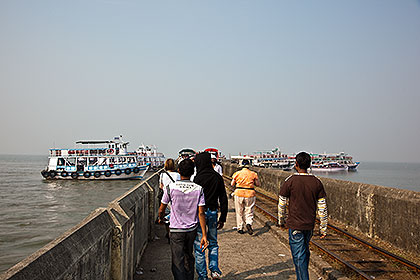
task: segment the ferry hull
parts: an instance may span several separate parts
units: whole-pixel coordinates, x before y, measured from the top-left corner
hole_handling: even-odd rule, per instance
[[[349,169],[346,167],[336,167],[334,168],[311,168],[311,172],[341,172],[346,171]]]
[[[135,174],[132,170],[128,175],[124,170],[120,170],[121,173],[116,170],[112,170],[93,172],[80,171],[78,172],[70,172],[53,170],[47,171],[45,170],[41,171],[41,175],[47,180],[111,180],[142,179],[149,168],[149,165],[145,166],[139,167],[139,171]],[[44,173],[48,171],[48,174]]]

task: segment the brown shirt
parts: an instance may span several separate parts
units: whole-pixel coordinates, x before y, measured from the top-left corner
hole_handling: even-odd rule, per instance
[[[322,182],[316,177],[306,173],[297,173],[289,177],[288,177],[280,189],[279,195],[284,197],[289,198],[289,214],[286,223],[288,228],[299,230],[310,230],[314,229],[318,199],[327,197]]]

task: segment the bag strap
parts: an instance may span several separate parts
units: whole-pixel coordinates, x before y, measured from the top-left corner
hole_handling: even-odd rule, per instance
[[[166,190],[169,198],[169,202],[171,202],[170,190],[169,185],[169,183],[166,187]],[[163,168],[163,172],[167,174],[166,175],[170,178],[173,183],[175,183],[175,181],[169,173],[164,169]]]

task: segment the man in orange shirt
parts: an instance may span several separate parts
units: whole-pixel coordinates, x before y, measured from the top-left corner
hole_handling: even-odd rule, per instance
[[[240,171],[235,172],[232,177],[231,185],[236,187],[234,194],[235,207],[237,226],[238,233],[243,234],[244,232],[244,224],[246,224],[247,231],[251,236],[253,233],[252,225],[253,221],[253,214],[256,200],[254,186],[260,186],[257,173],[249,170],[249,160],[245,159],[241,162],[243,167]]]

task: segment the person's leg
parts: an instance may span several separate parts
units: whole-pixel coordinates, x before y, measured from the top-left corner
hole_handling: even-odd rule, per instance
[[[199,280],[203,280],[203,279],[207,280],[207,268],[205,250],[203,253],[200,247],[200,244],[202,236],[202,231],[200,225],[197,229],[197,234],[194,243],[195,262],[196,270]],[[206,214],[206,224],[208,223],[207,220],[207,211]]]
[[[289,242],[291,250],[293,260],[295,267],[296,272],[297,280],[309,280],[308,268],[309,262],[309,258],[307,255],[309,248],[306,248],[306,240],[310,241],[304,236],[308,234],[304,232],[308,231],[304,231],[289,229]]]
[[[172,273],[174,277],[175,280],[186,280],[185,261],[184,249],[185,233],[171,232],[170,235],[170,243],[172,258]]]
[[[193,252],[194,243],[197,235],[197,230],[196,230],[189,232],[185,233],[184,253],[185,257],[185,263],[186,279],[189,280],[193,280],[194,278],[194,261],[195,263]]]
[[[243,230],[244,226],[243,213],[243,207],[242,205],[243,201],[243,197],[239,197],[235,195],[234,197],[235,205],[236,218],[237,226],[237,230]]]
[[[218,256],[219,248],[217,240],[217,222],[218,216],[217,211],[215,211],[207,210],[206,214],[207,220],[207,238],[209,242],[208,249],[209,266],[209,270],[212,272],[216,272],[220,274],[222,274],[222,273],[219,268],[218,263]]]
[[[256,197],[255,196],[253,197],[245,198],[245,206],[244,204],[245,212],[244,210],[245,220],[246,224],[248,224],[252,226],[253,222],[253,215],[256,201]]]

